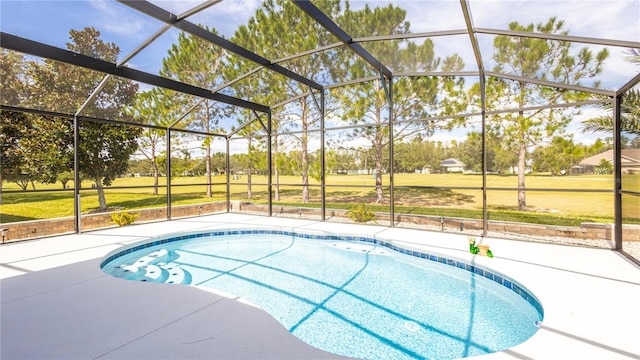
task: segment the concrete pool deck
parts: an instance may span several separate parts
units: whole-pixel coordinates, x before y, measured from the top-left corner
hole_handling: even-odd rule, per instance
[[[486,359],[640,359],[640,268],[618,253],[611,250],[486,238],[496,256],[492,259],[469,255],[467,236],[415,230],[234,214],[218,214],[165,222],[144,224],[0,245],[0,359],[337,359],[341,357],[314,348],[297,339],[268,314],[238,298],[193,287],[135,282],[116,279],[102,272],[99,266],[106,254],[121,247],[156,236],[186,231],[248,227],[298,228],[302,231],[323,231],[373,237],[408,247],[471,261],[507,275],[523,285],[539,299],[545,311],[543,325],[532,338],[508,350],[474,358]]]

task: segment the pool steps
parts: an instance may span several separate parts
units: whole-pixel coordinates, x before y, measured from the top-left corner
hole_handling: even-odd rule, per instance
[[[168,271],[158,266],[149,264],[144,267],[145,273],[143,281],[160,282],[164,282],[164,280],[168,278]]]
[[[137,278],[144,282],[150,282],[174,284],[187,284],[191,282],[191,277],[189,273],[177,265],[167,263],[173,260],[176,256],[171,254],[167,249],[160,249],[138,259],[129,265],[122,265],[115,268],[113,275],[120,278],[131,279]]]
[[[165,268],[168,272],[168,278],[163,282],[170,284],[187,284],[191,283],[191,276],[187,271],[176,265],[172,265]]]

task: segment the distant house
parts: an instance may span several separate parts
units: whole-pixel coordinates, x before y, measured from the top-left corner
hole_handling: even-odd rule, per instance
[[[504,173],[513,175],[518,174],[518,166],[515,166],[513,165],[508,167],[502,172]],[[531,164],[530,163],[526,163],[528,164],[525,164],[525,174],[529,174],[533,172],[533,168]]]
[[[640,174],[640,149],[621,149],[621,169],[623,174]],[[595,173],[595,169],[600,165],[603,159],[613,164],[614,155],[613,150],[609,150],[602,153],[584,159],[577,165],[583,168],[579,170],[585,173]]]
[[[450,173],[463,172],[465,169],[465,164],[458,159],[453,158],[449,158],[440,162],[440,172],[443,173]]]
[[[430,166],[426,166],[421,169],[415,169],[415,173],[418,174],[431,174],[432,172],[432,170]]]

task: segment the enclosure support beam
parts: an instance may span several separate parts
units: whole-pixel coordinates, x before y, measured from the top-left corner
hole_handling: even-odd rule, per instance
[[[79,132],[79,121],[78,116],[73,116],[74,150],[74,221],[74,230],[76,234],[81,234],[81,219],[80,196],[81,181],[80,174],[79,157],[80,159],[79,145],[80,141]]]
[[[226,165],[225,163],[226,169],[226,207],[227,213],[231,211],[230,206],[231,202],[230,191],[230,143],[230,137],[227,137],[226,140]]]
[[[484,62],[483,62],[479,45],[477,38],[475,35],[475,30],[468,0],[460,0],[463,13],[467,30],[478,67],[479,72],[480,76],[484,76],[485,69],[484,68]]]
[[[372,55],[363,47],[359,44],[354,42],[352,37],[350,36],[339,26],[323,12],[310,1],[293,0],[295,5],[296,5],[318,23],[330,32],[362,59],[371,65],[375,69],[383,73],[387,77],[392,77],[392,72],[388,68]]]
[[[385,93],[385,97],[388,103],[392,102],[391,101],[390,90],[389,87],[391,86],[387,83],[386,79],[382,73],[381,71],[379,74],[379,80],[381,81],[384,93]]]
[[[79,116],[82,111],[86,108],[91,101],[95,99],[95,98],[102,90],[107,83],[111,76],[107,74],[98,85],[90,95],[84,102],[77,110],[75,114],[77,116]]]
[[[393,79],[391,76],[388,80],[388,86],[389,87],[385,86],[389,110],[389,172],[389,189],[390,223],[390,227],[395,227],[394,194],[394,146],[394,129],[393,106]],[[383,86],[385,85],[383,81]]]
[[[619,94],[613,98],[613,114],[614,132],[613,131],[614,152],[614,233],[615,249],[619,251],[622,250],[622,182],[621,159],[621,111],[622,95]]]
[[[606,96],[614,96],[616,91],[589,87],[579,85],[567,84],[564,83],[546,80],[506,74],[493,71],[486,71],[485,74],[489,76],[519,82],[523,82],[542,86],[546,86],[554,88],[570,90],[595,94]]]
[[[172,208],[171,192],[171,127],[168,127],[166,133],[166,166],[167,172],[166,176],[167,180],[166,190],[167,194],[167,220],[171,220],[171,216],[172,216],[171,212]]]
[[[622,190],[621,147],[622,118],[621,109],[624,94],[635,86],[640,83],[640,74],[638,74],[618,89],[613,99],[613,105],[614,139],[614,215],[614,238],[616,250],[622,251],[623,236],[622,233],[622,219],[623,215],[622,210]],[[626,254],[623,250],[622,253]]]
[[[270,218],[273,214],[273,175],[272,146],[272,113],[270,109],[267,115],[267,126],[265,129],[267,132],[268,145],[267,146],[267,153],[268,175],[268,215]],[[264,124],[258,115],[254,110],[254,112],[264,128]]]
[[[124,65],[131,59],[167,31],[171,28],[169,25],[165,25],[144,42],[137,48],[131,53],[125,57],[120,61],[116,63],[116,67],[120,67]],[[98,86],[94,90],[77,111],[75,115],[79,115],[82,111],[102,90],[107,83],[111,76],[110,74],[106,74]]]
[[[314,81],[291,71],[238,45],[199,26],[183,19],[180,19],[174,14],[146,1],[136,0],[117,0],[120,2],[138,11],[192,35],[196,36],[228,51],[272,70],[295,81],[308,85],[316,89],[322,89],[322,86]]]
[[[514,37],[532,38],[557,41],[577,43],[610,46],[629,48],[636,48],[640,47],[640,42],[620,40],[596,38],[579,36],[574,36],[559,34],[555,34],[536,32],[508,30],[485,28],[475,28],[475,33],[494,35]]]
[[[482,133],[481,137],[482,165],[482,199],[483,225],[482,236],[486,237],[488,233],[487,191],[487,160],[486,137],[486,117],[487,113],[486,108],[486,72],[478,40],[475,34],[475,28],[472,17],[468,0],[460,0],[461,5],[469,37],[475,57],[478,68],[481,102],[481,123]]]
[[[228,139],[229,138],[235,135],[243,129],[248,126],[252,124],[252,123],[257,120],[250,120],[252,121],[248,121],[244,124],[235,129],[235,130],[227,135]]]
[[[209,90],[201,88],[163,77],[126,67],[120,67],[116,64],[71,51],[59,48],[49,45],[2,32],[0,32],[0,46],[3,48],[16,51],[23,53],[58,61],[68,64],[136,81],[212,100],[244,108],[266,112],[268,107],[219,93],[213,93]]]
[[[640,73],[636,74],[631,80],[626,83],[617,90],[616,95],[620,95],[625,93],[636,85],[640,83]]]
[[[313,94],[313,89],[310,88],[310,94],[313,101],[315,105],[317,110],[320,112],[322,112],[322,110],[317,98],[315,94],[314,92]]]
[[[484,75],[479,76],[481,96],[481,124],[482,134],[481,138],[482,166],[482,201],[483,223],[482,237],[486,237],[488,234],[488,223],[487,198],[487,176],[488,168],[487,164],[486,127],[486,80]]]
[[[324,89],[320,93],[320,143],[320,152],[321,160],[320,158],[321,168],[321,221],[326,221],[326,178],[325,149],[325,98]]]
[[[205,99],[203,98],[202,98],[198,101],[197,101],[179,117],[169,125],[169,128],[173,128],[187,116],[196,109],[199,105],[203,103]]]
[[[256,111],[254,109],[253,113],[261,125],[265,132],[267,132],[268,136],[270,136],[270,129],[271,125],[269,123],[268,127],[266,126],[265,125],[262,119]],[[267,114],[268,121],[269,121],[271,112],[270,110]]]
[[[325,161],[325,147],[324,140],[325,142],[324,125],[324,101],[325,103],[324,94],[324,90],[320,90],[320,102],[317,98],[311,87],[309,93],[320,115],[320,169],[321,203],[321,221],[326,221],[326,207],[325,198],[326,200],[325,186],[326,182],[325,175],[326,166]]]

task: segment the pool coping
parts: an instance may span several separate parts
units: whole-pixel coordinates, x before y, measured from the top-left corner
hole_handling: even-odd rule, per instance
[[[154,355],[169,358],[343,358],[313,349],[285,331],[275,320],[241,301],[186,286],[171,286],[121,281],[102,273],[98,266],[105,256],[116,249],[164,234],[244,226],[261,227],[285,226],[305,231],[326,232],[328,225],[332,232],[375,237],[412,251],[435,252],[449,258],[458,258],[508,275],[531,291],[544,307],[544,324],[535,335],[523,343],[505,351],[476,357],[480,359],[557,359],[561,358],[608,359],[640,359],[640,345],[635,334],[640,333],[640,268],[612,250],[485,238],[479,241],[490,244],[495,255],[493,259],[469,254],[467,236],[406,229],[334,223],[234,214],[221,214],[159,223],[137,225],[3,245],[0,252],[2,359],[35,357],[44,353],[49,358],[69,358],[68,348],[74,343],[75,358],[151,358],[154,354],[148,344],[161,344],[167,349]],[[191,317],[170,306],[172,301],[183,301],[186,297],[192,309]],[[111,321],[132,318],[141,320],[115,335],[113,329],[123,330]],[[94,339],[102,341],[100,349],[92,349]],[[119,308],[112,308],[108,301],[125,303]],[[165,302],[154,302],[159,293]],[[216,332],[215,340],[206,336]],[[197,338],[210,340],[195,343]],[[213,322],[224,317],[226,322]],[[128,312],[121,307],[136,309]]]

